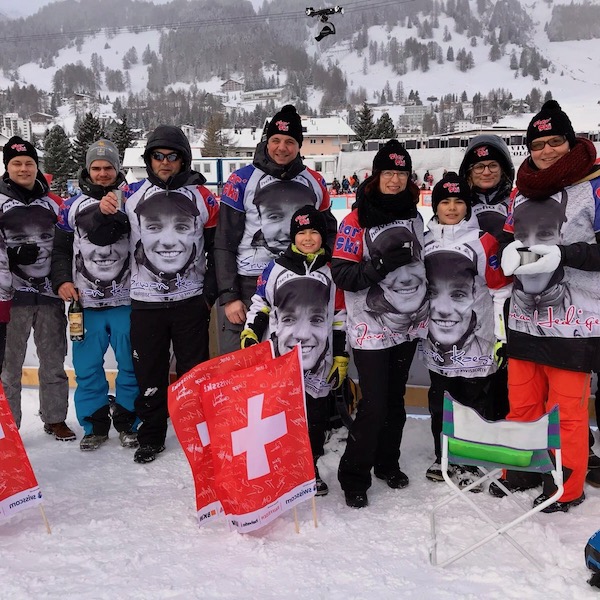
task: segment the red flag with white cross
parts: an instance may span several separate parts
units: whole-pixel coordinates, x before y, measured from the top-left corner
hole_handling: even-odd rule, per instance
[[[23,444],[3,389],[0,384],[0,520],[5,519],[24,509],[39,505],[42,501],[42,496],[34,473]]]
[[[168,394],[169,414],[176,434],[191,467],[195,486],[197,515],[199,523],[204,523],[222,514],[222,507],[214,488],[214,472],[212,455],[210,451],[210,437],[200,396],[200,390],[202,384],[231,371],[244,369],[272,360],[273,350],[270,342],[263,342],[247,349],[219,356],[196,366],[170,386]]]
[[[299,345],[293,351],[246,370],[232,372],[204,383],[200,391],[210,434],[215,480],[215,488],[231,528],[244,532],[256,530],[299,503],[315,496],[315,474],[306,421],[303,372]]]

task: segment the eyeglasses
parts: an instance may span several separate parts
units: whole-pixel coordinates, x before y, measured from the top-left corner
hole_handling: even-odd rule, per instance
[[[540,151],[544,149],[547,143],[551,147],[557,147],[563,145],[567,141],[565,135],[553,137],[548,140],[535,140],[531,142],[530,146],[530,150],[535,151]]]
[[[400,179],[407,179],[409,175],[409,173],[404,171],[396,171],[386,170],[381,172],[380,177],[384,179],[392,179],[395,175]]]
[[[171,163],[176,161],[180,159],[180,155],[176,152],[165,154],[161,152],[155,151],[151,155],[154,160],[162,162],[166,159]]]
[[[486,168],[487,168],[492,175],[500,171],[500,164],[496,162],[491,162],[489,163],[477,163],[471,167],[471,171],[476,174],[483,174]]]

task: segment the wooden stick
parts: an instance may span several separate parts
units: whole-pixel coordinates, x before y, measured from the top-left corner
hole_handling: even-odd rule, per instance
[[[317,514],[316,509],[316,500],[314,495],[312,498],[312,508],[314,527],[318,528]]]
[[[39,506],[46,528],[48,534],[52,533],[48,520],[46,516],[44,508],[42,504],[39,505]]]
[[[300,532],[299,523],[298,519],[297,508],[295,507],[294,506],[293,510],[295,526],[295,530],[298,535]]]

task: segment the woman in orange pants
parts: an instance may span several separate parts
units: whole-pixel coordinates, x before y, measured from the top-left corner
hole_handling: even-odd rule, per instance
[[[518,192],[512,200],[504,230],[509,237],[504,241],[501,263],[505,275],[514,275],[514,286],[507,313],[509,412],[507,420],[534,421],[555,404],[559,404],[561,441],[565,482],[564,492],[559,500],[546,508],[544,512],[566,511],[585,500],[584,487],[588,456],[588,405],[591,371],[597,368],[600,352],[600,167],[595,165],[596,153],[594,145],[587,139],[576,137],[571,122],[555,100],[547,101],[530,123],[527,132],[527,146],[531,154],[520,167],[516,181]],[[544,492],[534,500],[534,505],[544,501],[552,492],[553,482],[545,478]]]

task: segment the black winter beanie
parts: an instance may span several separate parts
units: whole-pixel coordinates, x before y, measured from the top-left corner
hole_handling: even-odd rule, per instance
[[[463,178],[459,176],[454,172],[448,172],[433,188],[431,201],[434,214],[437,214],[437,209],[440,202],[445,199],[452,197],[458,198],[464,201],[467,206],[467,218],[470,216],[472,203],[471,198],[471,192],[467,181]]]
[[[290,238],[293,242],[296,234],[301,231],[307,229],[315,229],[321,236],[323,246],[326,242],[327,236],[327,230],[326,221],[324,215],[313,206],[307,205],[295,211],[291,219],[290,232]]]
[[[402,144],[397,139],[391,139],[379,150],[374,158],[372,168],[374,174],[386,170],[391,170],[412,172],[412,161],[410,156]]]
[[[293,138],[298,142],[299,146],[302,146],[303,140],[303,135],[301,119],[293,105],[285,105],[279,112],[274,115],[267,127],[266,136],[267,140],[274,135],[279,134],[287,135]]]
[[[548,100],[542,107],[540,111],[533,118],[528,126],[526,139],[528,148],[531,146],[531,142],[540,137],[564,135],[569,143],[570,148],[574,145],[576,136],[570,119],[555,100]]]
[[[36,165],[39,164],[38,154],[34,146],[29,142],[18,136],[13,136],[5,143],[3,150],[3,158],[4,166],[6,167],[11,159],[17,156],[27,156],[31,158],[35,161]]]

